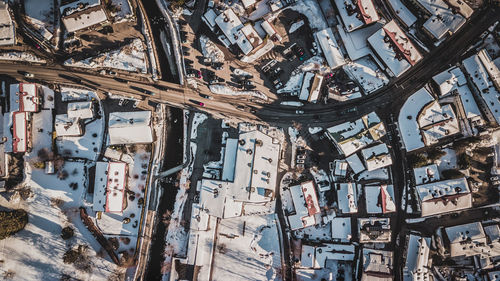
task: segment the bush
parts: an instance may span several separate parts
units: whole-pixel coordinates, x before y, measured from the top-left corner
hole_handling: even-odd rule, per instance
[[[61,236],[63,240],[67,240],[73,237],[74,235],[74,229],[72,227],[68,226],[66,227],[64,227],[61,232]]]
[[[28,222],[28,215],[26,211],[19,209],[20,210],[8,211],[0,211],[0,240],[4,239],[11,236],[11,235],[16,233],[24,228]]]

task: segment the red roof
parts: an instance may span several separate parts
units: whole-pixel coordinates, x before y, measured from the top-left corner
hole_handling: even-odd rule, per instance
[[[412,66],[416,64],[416,63],[411,57],[411,52],[403,47],[397,40],[396,37],[396,32],[391,32],[384,27],[383,28],[383,29],[386,34],[390,39],[398,54],[404,56],[405,58]],[[407,40],[409,40],[408,37]]]

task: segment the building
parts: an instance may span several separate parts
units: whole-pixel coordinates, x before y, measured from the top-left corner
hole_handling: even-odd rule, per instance
[[[11,16],[8,4],[8,1],[1,0],[0,3],[0,46],[7,46],[16,44],[15,24]]]
[[[431,164],[426,166],[415,168],[413,170],[416,185],[421,185],[441,180],[440,179],[440,177],[438,167],[436,164]]]
[[[358,218],[359,242],[362,243],[390,243],[392,233],[390,225],[390,218],[383,218],[371,217],[369,218]]]
[[[487,53],[483,48],[479,53],[468,58],[463,61],[463,65],[467,73],[467,77],[471,83],[473,92],[478,98],[478,104],[481,110],[485,115],[489,122],[497,125],[500,124],[500,72]]]
[[[382,143],[377,145],[361,150],[361,154],[366,165],[367,171],[371,171],[391,165],[392,165],[392,159],[387,146],[385,143]]]
[[[394,202],[394,189],[392,185],[383,185],[366,185],[364,188],[365,192],[365,196],[366,210],[368,214],[384,214],[391,213],[396,211],[396,206]]]
[[[60,114],[55,116],[55,121],[56,137],[75,136],[82,136],[84,132],[82,127],[81,122],[79,119],[71,118],[69,118],[68,114]]]
[[[93,202],[93,210],[98,212],[121,213],[126,208],[127,198],[125,191],[127,186],[128,168],[127,164],[123,162],[97,162],[95,176]]]
[[[85,101],[83,102],[74,102],[68,103],[67,112],[67,114],[69,118],[78,119],[89,119],[94,118],[94,106],[92,101]]]
[[[318,223],[321,221],[316,215],[320,215],[320,209],[317,195],[313,181],[309,181],[293,186],[289,187],[289,188],[293,202],[295,213],[287,217],[291,229],[295,230],[316,225]]]
[[[224,157],[224,161],[221,180],[209,179],[203,179],[200,184],[200,206],[211,216],[223,218],[237,217],[243,215],[243,208],[245,208],[245,215],[249,215],[254,212],[259,213],[268,212],[270,202],[274,201],[275,195],[275,189],[280,151],[280,145],[273,142],[273,138],[259,131],[255,130],[249,132],[241,133],[238,139],[227,139]]]
[[[345,159],[351,169],[355,175],[356,175],[366,170],[366,168],[360,158],[356,153],[354,153]]]
[[[64,24],[68,32],[75,32],[92,28],[99,25],[103,25],[109,22],[108,20],[104,5],[102,4],[100,0],[88,0],[84,1],[78,0],[60,6],[61,20]]]
[[[334,170],[332,171],[334,180],[335,179],[340,178],[345,178],[347,174],[348,162],[345,160],[334,160]]]
[[[446,234],[450,256],[451,257],[458,260],[474,257],[476,266],[482,269],[491,269],[500,262],[500,231],[498,223],[487,223],[489,224],[478,222],[471,223],[444,228]]]
[[[24,112],[13,112],[13,137],[12,141],[13,147],[13,153],[24,153],[28,151],[29,144],[31,137],[31,133],[29,129],[29,117],[28,113]]]
[[[467,209],[472,207],[472,195],[469,189],[467,181],[464,177],[459,179],[453,179],[419,185],[416,186],[416,190],[422,217]]]
[[[331,225],[332,239],[336,241],[343,242],[350,242],[352,238],[351,218],[349,217],[336,217],[331,220]]]
[[[376,55],[385,65],[387,67],[386,71],[389,75],[398,77],[408,70],[412,66],[418,62],[423,58],[406,34],[401,29],[393,19],[368,38],[368,42]]]
[[[414,0],[413,2],[429,17],[423,26],[424,31],[429,34],[432,39],[436,40],[440,40],[446,35],[455,33],[459,28],[465,24],[466,20],[472,13],[472,9],[463,1],[427,0]],[[451,2],[456,3],[455,7],[448,4]],[[466,18],[460,13],[461,11],[466,17]],[[459,1],[461,5],[458,5]]]
[[[112,112],[109,114],[108,127],[109,145],[126,144],[148,144],[153,142],[153,134],[151,116],[151,111],[135,111],[133,112]]]
[[[460,133],[460,128],[455,114],[450,104],[443,105],[441,106],[437,101],[433,101],[424,107],[418,116],[418,123],[425,145],[428,146],[438,143],[441,139]]]
[[[388,251],[365,248],[362,251],[362,266],[361,281],[392,281],[394,277],[393,274],[393,253]]]
[[[322,246],[318,246],[302,245],[301,254],[301,267],[318,269],[326,267],[326,261],[328,260],[349,261],[353,261],[355,256],[355,247],[351,244],[347,245],[337,244],[323,244]]]
[[[234,12],[231,8],[225,10],[215,18],[215,22],[229,41],[231,45],[236,44],[245,55],[249,54],[254,48],[253,44],[260,39],[262,42],[262,40],[255,31],[255,38],[247,38],[243,30],[245,26],[242,23],[239,18]],[[254,29],[251,25],[246,29]]]
[[[380,20],[377,10],[372,0],[335,0],[335,3],[339,12],[341,18],[346,30],[350,32],[365,26],[376,22]]]
[[[39,97],[41,89],[39,85],[31,83],[10,84],[10,114],[12,122],[12,152],[17,153],[23,153],[29,151],[31,144],[31,114],[40,111],[40,104],[41,102]]]
[[[347,122],[328,128],[327,129],[325,134],[334,144],[341,154],[348,156],[376,141],[386,134],[386,131],[384,125],[374,111],[352,122]]]
[[[411,234],[406,238],[406,253],[405,264],[403,270],[403,281],[415,281],[413,280],[429,281],[434,280],[430,278],[432,274],[430,269],[429,260],[429,255],[431,242],[431,238],[427,237],[423,237]]]
[[[388,0],[388,6],[394,13],[399,20],[399,22],[403,23],[407,29],[408,28],[411,27],[417,20],[417,19],[413,14],[404,4],[401,0]]]
[[[327,28],[317,32],[314,35],[325,57],[328,64],[332,70],[342,66],[346,63],[344,56],[334,36],[333,32],[331,28]]]
[[[306,72],[304,76],[303,81],[301,88],[300,94],[299,95],[299,99],[313,103],[316,103],[318,99],[322,85],[323,77],[322,75],[313,73],[314,72]]]

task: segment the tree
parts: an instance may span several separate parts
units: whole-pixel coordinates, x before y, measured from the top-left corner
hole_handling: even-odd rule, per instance
[[[407,155],[407,160],[410,165],[414,168],[422,167],[423,166],[427,165],[428,161],[427,157],[424,155],[420,153],[418,154],[413,154]]]
[[[446,154],[447,153],[442,150],[435,147],[433,147],[429,149],[428,148],[427,153],[428,158],[431,162],[435,162],[433,161],[437,160],[446,155]]]
[[[28,215],[26,211],[19,209],[20,210],[8,211],[0,211],[0,240],[4,239],[21,230],[25,227],[28,222]]]
[[[449,170],[445,170],[441,173],[444,179],[455,179],[464,177],[464,173],[463,175],[459,170],[453,169],[447,169]]]
[[[458,158],[458,163],[457,163],[460,169],[467,169],[471,166],[472,160],[472,159],[469,155],[465,153],[461,153]]]
[[[63,240],[67,240],[73,237],[74,235],[74,229],[72,227],[68,226],[66,227],[64,227],[61,231],[61,236]]]

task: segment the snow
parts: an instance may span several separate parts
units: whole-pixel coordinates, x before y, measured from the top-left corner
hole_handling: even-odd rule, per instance
[[[234,74],[239,76],[252,77],[252,74],[242,69],[237,68],[236,67],[233,71]]]
[[[357,30],[350,32],[346,32],[341,25],[337,25],[337,29],[343,44],[351,60],[356,60],[365,56],[370,55],[374,55],[368,43],[367,39],[374,33],[384,25],[378,22],[373,24]]]
[[[193,118],[191,131],[190,136],[191,134],[191,139],[196,139],[197,137],[197,129],[199,125],[205,121],[209,117],[205,114],[196,112]]]
[[[317,41],[319,46],[323,52],[326,59],[331,69],[338,68],[346,63],[344,56],[340,48],[339,44],[335,38],[333,32],[331,28],[327,28],[316,32],[314,35]]]
[[[318,30],[322,30],[328,28],[328,25],[324,17],[319,5],[317,1],[313,0],[299,0],[293,5],[288,7],[293,10],[302,14],[306,16],[308,20],[310,26],[313,31]]]
[[[6,53],[0,53],[0,60],[18,61],[22,61],[36,63],[40,63],[45,64],[46,60],[39,58],[35,55],[27,52],[10,52]]]
[[[333,274],[333,272],[338,272],[339,268],[340,269],[344,270],[344,281],[352,281],[353,269],[351,264],[335,260],[328,260],[327,258],[325,267],[320,269],[313,269],[299,268],[295,270],[296,277],[297,281],[315,281],[328,280]]]
[[[100,67],[113,68],[133,72],[147,73],[146,56],[144,48],[141,40],[136,38],[131,43],[120,48],[97,56],[88,58],[80,61],[74,61],[74,59],[69,59],[64,62],[64,65],[85,68],[93,68]]]
[[[364,181],[373,180],[388,180],[389,178],[388,168],[382,168],[380,169],[379,169],[371,171],[367,171],[367,170],[361,173],[357,176],[357,180],[359,181],[366,180]]]
[[[424,111],[420,115],[418,119],[425,141],[426,145],[431,145],[439,142],[440,139],[456,134],[460,132],[460,128],[457,121],[456,116],[450,104],[448,104],[441,106],[435,101],[431,106],[426,107]],[[422,129],[427,126],[431,128],[426,129]]]
[[[343,214],[356,213],[358,212],[357,199],[357,192],[356,183],[339,183],[336,188],[337,194],[337,199],[339,211]]]
[[[293,23],[290,27],[288,32],[289,34],[294,32],[298,30],[298,29],[304,25],[304,21],[303,20],[299,20],[299,21]]]
[[[54,31],[55,14],[54,13],[54,1],[46,0],[24,0],[24,9],[27,21],[45,38],[49,40],[52,38]]]
[[[115,14],[110,12],[113,17],[114,15],[114,22],[116,23],[128,20],[133,18],[135,16],[132,12],[129,0],[112,0],[111,4],[118,8],[118,10]]]
[[[284,86],[283,88],[282,88],[277,91],[279,93],[291,92],[300,90],[304,76],[304,74],[305,73],[301,72],[294,75],[292,75]]]
[[[414,173],[415,183],[416,185],[420,185],[426,183],[428,183],[434,181],[439,181],[440,179],[438,168],[439,167],[435,164],[431,164],[426,166],[412,169]]]
[[[316,134],[322,131],[324,129],[321,127],[309,127],[308,130],[310,134]]]
[[[209,88],[212,93],[217,94],[223,95],[238,96],[243,96],[248,95],[246,96],[251,96],[265,100],[267,100],[267,96],[261,92],[259,91],[241,91],[235,90],[229,86],[217,84],[218,85],[210,85]]]
[[[408,27],[412,26],[417,20],[417,19],[411,12],[402,2],[401,0],[388,0],[389,5],[390,5],[395,12],[397,17]]]
[[[456,153],[453,149],[449,148],[442,149],[446,154],[436,161],[435,162],[438,166],[438,170],[441,172],[445,170],[452,169],[456,169],[458,168],[457,161]]]
[[[203,35],[201,35],[199,41],[200,39],[201,50],[202,48],[202,53],[205,58],[210,58],[212,63],[213,62],[224,62],[224,53],[219,49],[217,45],[212,42],[207,36]]]
[[[375,62],[373,62],[369,56],[366,56],[357,60],[344,65],[343,69],[352,79],[357,81],[361,86],[366,94],[369,94],[381,88],[389,83],[389,79],[387,77],[380,69]]]
[[[417,121],[418,115],[422,109],[426,105],[434,100],[430,94],[425,88],[421,88],[407,99],[400,111],[398,119],[399,130],[406,149],[408,151],[417,150],[415,149],[423,148],[425,145],[422,139]]]

